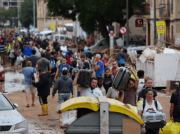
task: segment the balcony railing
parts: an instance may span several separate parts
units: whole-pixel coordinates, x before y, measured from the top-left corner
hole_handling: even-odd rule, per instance
[[[159,14],[160,18],[169,17],[170,17],[171,4],[161,4],[159,7]]]
[[[150,4],[141,4],[141,7],[139,8],[134,9],[134,14],[137,15],[150,15]]]

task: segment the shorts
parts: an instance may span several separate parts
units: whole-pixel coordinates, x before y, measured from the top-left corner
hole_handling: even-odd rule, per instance
[[[32,85],[25,85],[25,90],[26,92],[35,93],[36,92],[36,88]]]

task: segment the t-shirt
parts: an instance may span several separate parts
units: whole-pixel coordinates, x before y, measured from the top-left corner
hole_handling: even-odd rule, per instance
[[[39,59],[39,57],[37,56],[31,56],[30,58],[29,56],[29,61],[33,62],[32,63],[32,67],[36,67],[36,64]]]
[[[83,65],[83,69],[84,69],[88,68],[89,70],[89,63],[87,62],[86,61]]]
[[[133,106],[137,105],[136,104],[136,91],[137,91],[134,86],[129,90],[126,90],[125,88],[124,93],[124,98],[123,103],[127,104],[131,104]]]
[[[80,70],[80,69],[79,65],[78,67],[71,67],[69,71],[69,74],[70,72],[72,76],[72,80],[74,80],[75,76],[76,78],[75,74],[72,74],[72,71],[73,69]],[[74,71],[73,70],[73,72],[74,72]]]
[[[51,53],[46,53],[45,58],[49,60],[50,60],[51,55],[49,54]]]
[[[138,99],[139,98],[143,98],[145,100],[146,99],[145,92],[146,89],[142,89],[139,93]],[[157,95],[157,94],[156,90],[152,89],[153,91],[153,96],[154,100],[155,98]]]
[[[96,74],[97,78],[99,75],[100,77],[103,72],[104,74],[104,65],[102,61],[100,61],[95,65],[102,67],[100,69],[96,70]]]
[[[139,82],[137,92],[139,92],[143,89],[144,83],[144,79],[139,79]]]
[[[39,59],[37,62],[38,66],[38,68],[41,68],[45,70],[45,72],[48,72],[49,64],[50,66],[50,61],[44,58],[41,58],[43,59]]]
[[[91,89],[90,87],[86,88],[87,87],[81,87],[80,85],[79,90],[81,92],[81,96],[84,96],[97,98],[99,96],[103,96],[101,90],[97,88],[96,88],[92,90]]]
[[[31,84],[31,77],[32,73],[36,73],[36,69],[32,67],[26,67],[22,69],[21,72],[24,76],[25,78],[25,84],[27,85]]]
[[[115,78],[117,74],[119,70],[120,69],[113,69],[112,67],[110,74],[114,76]]]
[[[176,110],[179,100],[179,93],[178,92],[174,92],[171,97],[170,103],[174,103],[173,115],[174,119],[176,117],[180,117],[180,113],[179,115],[178,112]]]
[[[143,109],[143,101],[140,102],[138,109],[143,111],[143,113],[148,112],[154,112],[159,111],[163,109],[160,103],[157,101],[157,110],[156,108],[154,100],[153,101],[151,105],[149,105],[146,100],[145,103],[144,112]]]
[[[63,75],[62,74],[62,70],[65,66],[68,70],[70,70],[70,66],[68,64],[62,65],[64,64],[59,64],[57,68],[59,69],[59,76]]]
[[[109,66],[105,66],[106,63],[108,63],[105,59],[101,59],[101,61],[102,61],[104,65],[104,69],[105,69]]]

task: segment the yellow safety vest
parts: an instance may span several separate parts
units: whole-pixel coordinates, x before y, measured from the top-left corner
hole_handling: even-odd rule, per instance
[[[11,44],[9,42],[8,46],[8,50],[7,47],[6,45],[6,48],[7,52],[9,53],[9,52],[11,48]],[[12,44],[13,46],[15,45],[13,44]]]
[[[131,78],[135,80],[136,80],[133,74],[131,74]],[[136,70],[136,74],[137,76],[137,72]]]

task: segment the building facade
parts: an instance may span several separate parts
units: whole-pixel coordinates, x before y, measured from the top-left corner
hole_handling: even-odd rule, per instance
[[[58,16],[56,17],[52,17],[48,16],[48,12],[47,3],[48,2],[44,3],[44,0],[37,0],[37,29],[40,31],[42,31],[46,29],[50,29],[50,25],[53,24],[54,24],[56,32],[57,30],[58,25],[62,24],[62,17]],[[73,21],[68,19],[64,19],[63,22],[64,20],[64,24],[69,23],[73,23]],[[44,12],[45,14],[45,20],[44,17]],[[44,9],[44,5],[45,3],[45,7]]]
[[[0,7],[5,8],[7,9],[16,7],[20,8],[21,7],[21,3],[25,1],[23,0],[0,0]]]
[[[150,6],[149,11],[150,13],[151,14],[143,16],[146,18],[146,39],[146,44],[148,45],[156,45],[154,44],[153,44],[154,38],[154,10],[156,10],[156,21],[165,21],[165,33],[163,34],[157,34],[156,40],[157,38],[157,43],[162,44],[165,46],[167,46],[171,44],[175,44],[176,41],[179,37],[180,39],[180,7],[179,9],[180,1],[178,0],[156,0],[156,6],[154,6],[154,0],[146,0],[147,5]]]

